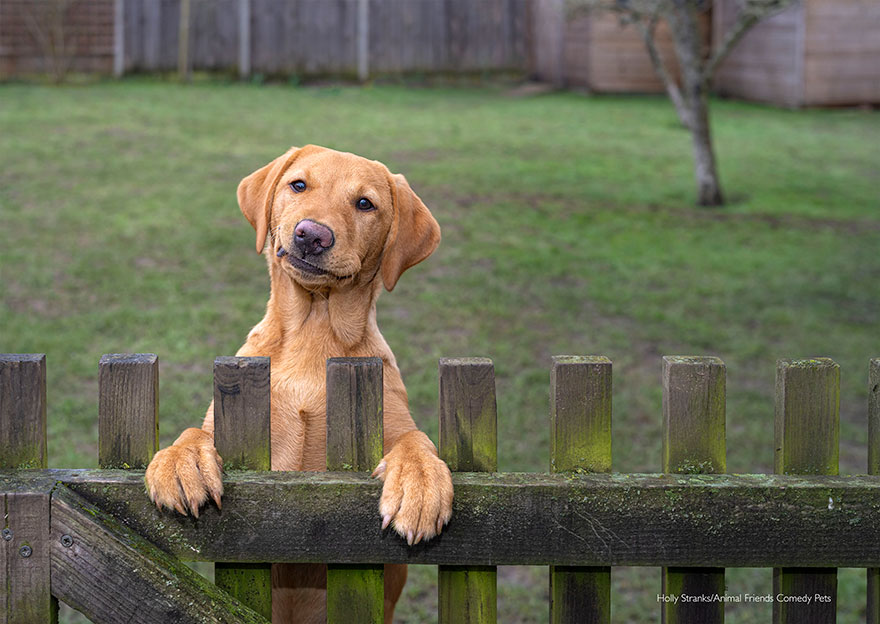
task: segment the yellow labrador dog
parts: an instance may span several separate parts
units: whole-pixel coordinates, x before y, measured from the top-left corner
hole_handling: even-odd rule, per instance
[[[391,525],[410,545],[437,535],[450,518],[453,493],[451,474],[428,437],[417,429],[409,412],[407,395],[395,358],[377,326],[375,304],[383,286],[391,291],[404,271],[433,253],[440,241],[439,225],[402,175],[393,175],[382,163],[312,145],[290,150],[242,180],[237,191],[241,210],[256,231],[256,251],[266,249],[272,288],[265,316],[251,331],[237,355],[271,357],[271,461],[273,470],[318,471],[325,469],[325,374],[327,357],[381,356],[384,364],[384,457],[373,474],[384,481],[379,511],[383,528]],[[213,444],[213,404],[208,410],[201,428],[187,428],[171,446],[157,453],[145,473],[149,496],[158,506],[196,515],[209,496],[219,505],[222,494],[222,461]],[[325,622],[326,566],[314,564],[278,564],[273,566],[273,622]],[[405,565],[387,565],[385,577],[385,620],[389,623],[406,579]]]

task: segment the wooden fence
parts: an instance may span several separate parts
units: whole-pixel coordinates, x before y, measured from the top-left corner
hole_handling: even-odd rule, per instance
[[[196,70],[236,70],[242,75],[257,73],[273,75],[315,75],[360,77],[401,72],[476,72],[490,70],[522,70],[528,58],[527,0],[293,0],[190,0],[189,29],[189,63]],[[165,71],[178,69],[181,28],[181,0],[118,0],[122,15],[124,47],[123,71]]]
[[[776,369],[775,475],[725,475],[725,365],[715,357],[663,357],[663,472],[659,474],[611,473],[611,362],[605,357],[554,357],[550,387],[550,473],[534,474],[496,473],[496,413],[493,363],[485,359],[447,359],[440,362],[440,453],[454,472],[454,517],[440,538],[411,547],[390,531],[381,532],[377,507],[380,484],[367,476],[382,454],[382,366],[377,358],[328,360],[327,371],[327,466],[326,473],[269,472],[269,361],[265,358],[218,358],[215,363],[215,444],[227,463],[222,511],[210,504],[197,519],[155,509],[144,492],[143,469],[157,449],[158,361],[155,355],[108,355],[100,360],[99,470],[46,470],[46,360],[44,355],[5,355],[0,358],[0,492],[4,511],[0,560],[0,623],[53,622],[59,598],[98,622],[265,622],[270,612],[269,562],[328,562],[328,621],[349,623],[382,621],[382,563],[439,564],[440,622],[494,622],[496,566],[510,564],[550,565],[551,622],[610,622],[610,566],[661,566],[666,595],[724,597],[724,567],[774,567],[774,597],[822,596],[818,603],[774,601],[774,622],[834,622],[836,607],[836,567],[868,567],[868,622],[880,623],[880,359],[871,360],[869,376],[869,475],[838,477],[839,368],[831,359],[781,360]],[[665,622],[722,622],[724,601],[662,603]],[[216,586],[183,565],[181,560],[217,561]]]

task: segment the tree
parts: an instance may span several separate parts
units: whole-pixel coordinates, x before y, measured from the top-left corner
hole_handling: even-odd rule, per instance
[[[42,55],[45,68],[56,84],[64,81],[70,68],[76,53],[75,39],[67,30],[67,21],[71,7],[77,0],[42,0],[24,5],[24,14],[25,23]]]
[[[716,162],[711,135],[708,97],[714,74],[719,65],[750,28],[764,18],[785,8],[795,0],[739,0],[740,7],[735,21],[711,52],[704,49],[699,24],[699,15],[711,9],[712,0],[568,0],[573,9],[601,9],[618,13],[623,21],[635,25],[643,38],[652,66],[661,80],[681,122],[691,133],[697,189],[697,204],[704,206],[719,206],[723,204],[723,196],[717,173]],[[661,19],[667,23],[672,37],[674,53],[679,67],[680,79],[676,79],[660,54],[655,41],[656,26]]]

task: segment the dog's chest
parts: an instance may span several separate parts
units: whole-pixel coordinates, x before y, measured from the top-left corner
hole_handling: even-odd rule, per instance
[[[272,369],[271,392],[271,399],[273,416],[277,415],[286,418],[310,419],[317,417],[324,417],[326,402],[326,386],[324,368],[310,367],[303,370],[293,371],[282,369],[278,371]]]

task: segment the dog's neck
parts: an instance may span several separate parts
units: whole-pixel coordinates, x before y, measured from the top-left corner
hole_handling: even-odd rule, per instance
[[[266,316],[274,315],[274,320],[282,329],[285,336],[291,336],[311,325],[311,329],[324,331],[336,338],[346,355],[364,342],[371,328],[376,328],[376,301],[381,290],[381,280],[373,280],[365,284],[351,284],[339,289],[309,290],[294,280],[274,262],[270,261],[271,296]]]

